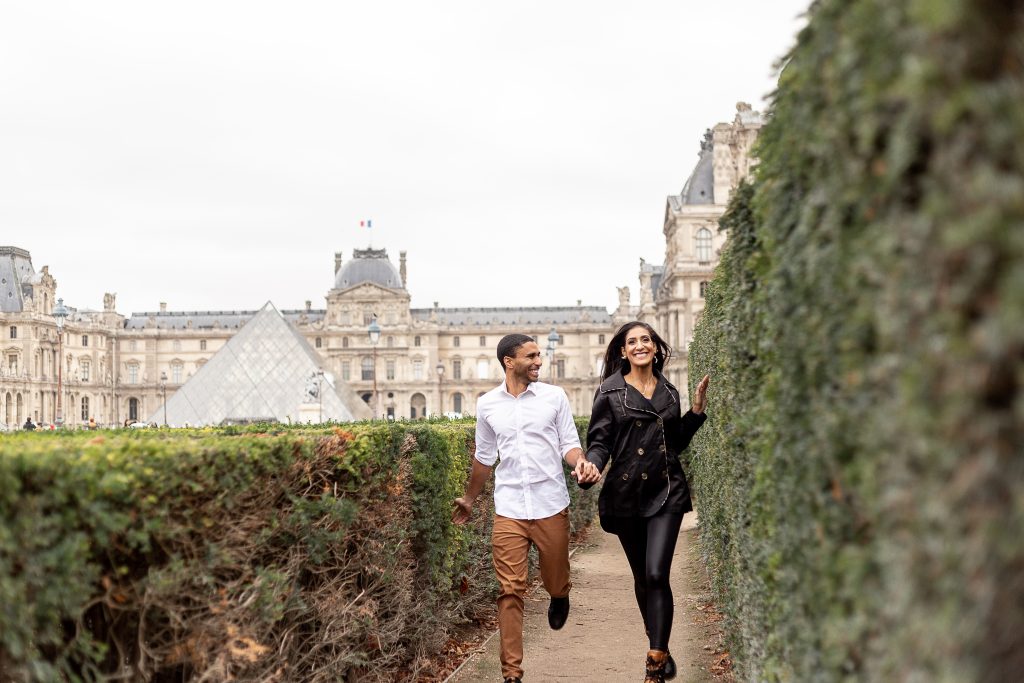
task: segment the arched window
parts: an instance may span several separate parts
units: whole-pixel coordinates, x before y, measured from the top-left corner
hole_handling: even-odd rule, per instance
[[[421,393],[414,393],[410,399],[410,419],[426,418],[426,401],[425,396]]]
[[[452,397],[453,412],[460,414],[463,412],[463,394],[456,392]]]
[[[414,346],[417,347],[421,346],[421,337],[419,336],[415,336],[414,339]]]
[[[370,357],[364,357],[361,361],[361,380],[370,380],[374,379],[374,370],[373,359]]]
[[[12,421],[12,396],[10,392],[7,392],[5,399],[5,421],[9,426]]]
[[[87,422],[89,418],[89,397],[81,397],[81,418],[83,422]]]
[[[23,397],[19,392],[16,396],[16,423],[21,424],[23,420],[23,416],[24,404]]]
[[[139,403],[138,399],[134,398],[130,398],[128,404],[128,418],[131,422],[135,422],[139,420]]]
[[[700,228],[696,234],[696,253],[697,261],[703,263],[708,263],[711,261],[712,247],[712,233],[706,228]]]

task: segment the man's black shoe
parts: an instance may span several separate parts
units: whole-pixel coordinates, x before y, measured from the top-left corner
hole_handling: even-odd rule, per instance
[[[548,611],[548,619],[550,627],[555,630],[561,629],[564,625],[567,619],[570,605],[568,596],[557,598],[551,598]]]

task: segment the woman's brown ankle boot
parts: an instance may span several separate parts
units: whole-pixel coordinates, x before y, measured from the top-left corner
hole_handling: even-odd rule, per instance
[[[645,683],[665,683],[665,668],[668,658],[667,652],[658,650],[649,650],[647,654],[646,663],[646,672]]]

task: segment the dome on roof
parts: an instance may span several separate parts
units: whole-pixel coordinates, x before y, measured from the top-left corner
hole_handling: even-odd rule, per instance
[[[397,269],[389,260],[385,249],[367,249],[363,250],[355,249],[353,255],[353,259],[344,264],[336,273],[335,289],[347,289],[365,282],[370,282],[391,289],[404,289],[402,279]]]
[[[714,196],[713,144],[711,131],[708,129],[701,144],[701,150],[699,159],[691,175],[685,184],[680,194],[680,198],[683,204],[691,205],[714,204]]]

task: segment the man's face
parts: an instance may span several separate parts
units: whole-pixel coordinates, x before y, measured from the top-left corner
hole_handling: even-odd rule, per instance
[[[540,369],[543,363],[543,358],[537,343],[530,341],[520,346],[516,351],[515,357],[511,358],[506,356],[506,366],[515,378],[526,384],[538,381],[540,374]]]

